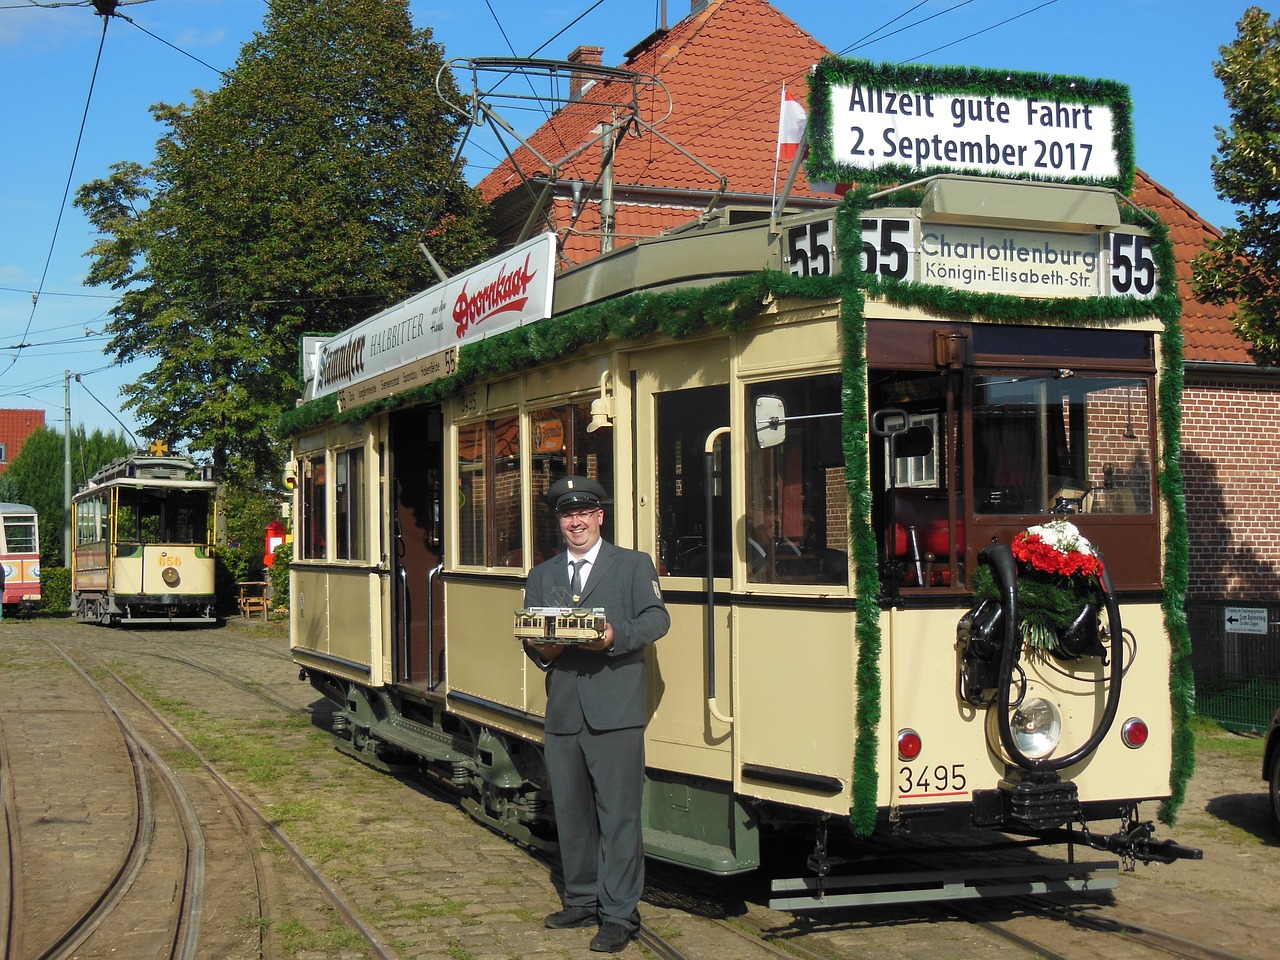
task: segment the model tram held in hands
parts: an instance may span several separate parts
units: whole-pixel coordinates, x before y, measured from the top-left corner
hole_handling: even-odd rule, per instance
[[[379,371],[368,347],[383,330],[455,332],[457,287],[431,290],[323,343],[310,355],[307,400],[292,414],[296,534],[291,573],[291,654],[313,686],[332,701],[343,748],[370,764],[414,769],[456,791],[474,817],[526,844],[552,844],[556,820],[542,759],[543,678],[519,650],[525,572],[560,548],[546,490],[568,473],[594,477],[609,491],[605,538],[654,555],[673,627],[651,650],[644,826],[649,857],[722,876],[759,868],[764,836],[800,837],[812,874],[775,885],[775,905],[791,910],[862,901],[840,890],[840,848],[942,832],[983,839],[1011,834],[1113,852],[1129,863],[1197,855],[1156,833],[1138,806],[1176,808],[1189,773],[1188,643],[1176,606],[1186,547],[1176,469],[1180,344],[1169,251],[1161,234],[1104,188],[935,176],[907,194],[853,193],[836,209],[740,226],[709,225],[635,243],[551,277],[553,238],[536,238],[466,277],[473,292],[491,276],[524,276],[521,299],[547,315],[482,338],[458,323],[459,346]],[[1022,281],[919,281],[928,246],[970,244],[982,242],[1027,250]],[[1064,859],[1053,889],[1099,889],[1116,879]],[[1096,562],[1037,579],[1032,546]],[[1066,621],[1043,612],[1066,593],[1075,597]],[[1060,279],[1079,271],[1084,292]]]
[[[73,543],[71,565],[73,612],[78,621],[106,625],[177,624],[216,624],[217,618],[215,581],[218,486],[209,469],[184,456],[158,456],[138,454],[116,460],[99,470],[72,498]]]

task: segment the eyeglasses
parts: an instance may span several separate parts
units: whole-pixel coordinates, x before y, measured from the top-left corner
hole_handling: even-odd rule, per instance
[[[564,521],[568,520],[585,519],[589,518],[602,509],[598,507],[589,507],[587,508],[578,508],[560,512],[559,515],[560,520]]]

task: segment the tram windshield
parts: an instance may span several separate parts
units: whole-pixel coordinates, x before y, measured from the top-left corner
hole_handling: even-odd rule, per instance
[[[871,417],[891,415],[898,431],[872,438],[873,511],[884,589],[964,588],[979,548],[988,542],[1006,542],[1027,527],[1065,515],[1133,575],[1135,583],[1154,583],[1158,575],[1158,519],[1155,509],[1153,364],[1149,336],[1132,332],[1072,331],[1074,341],[1062,329],[1024,328],[1017,337],[1001,328],[971,332],[996,354],[949,355],[920,327],[885,324],[869,350],[879,360],[868,372]]]

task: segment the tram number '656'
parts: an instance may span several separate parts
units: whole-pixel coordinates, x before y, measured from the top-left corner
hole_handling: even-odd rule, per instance
[[[963,762],[949,765],[939,764],[918,769],[905,765],[900,768],[898,790],[900,796],[915,796],[962,793],[966,791],[967,783]]]
[[[157,559],[157,564],[162,567],[180,567],[182,563],[182,556],[162,554]]]
[[[861,258],[861,268],[865,274],[894,278],[900,280],[908,278],[912,271],[912,257],[909,245],[912,232],[912,222],[906,219],[884,218],[862,219],[861,226],[862,243]]]
[[[815,221],[805,225],[788,228],[786,254],[792,275],[801,277],[814,276],[831,276],[834,266],[832,245],[834,221]]]

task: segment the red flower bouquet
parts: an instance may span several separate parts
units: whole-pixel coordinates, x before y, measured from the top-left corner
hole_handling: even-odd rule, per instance
[[[1056,520],[1032,527],[1016,535],[1010,548],[1019,565],[1018,590],[1020,631],[1025,642],[1031,647],[1044,650],[1059,650],[1064,633],[1084,626],[1096,628],[1096,612],[1101,606],[1103,563],[1091,544],[1071,522],[1064,520]],[[1095,624],[1082,625],[1082,617],[1093,619]]]

